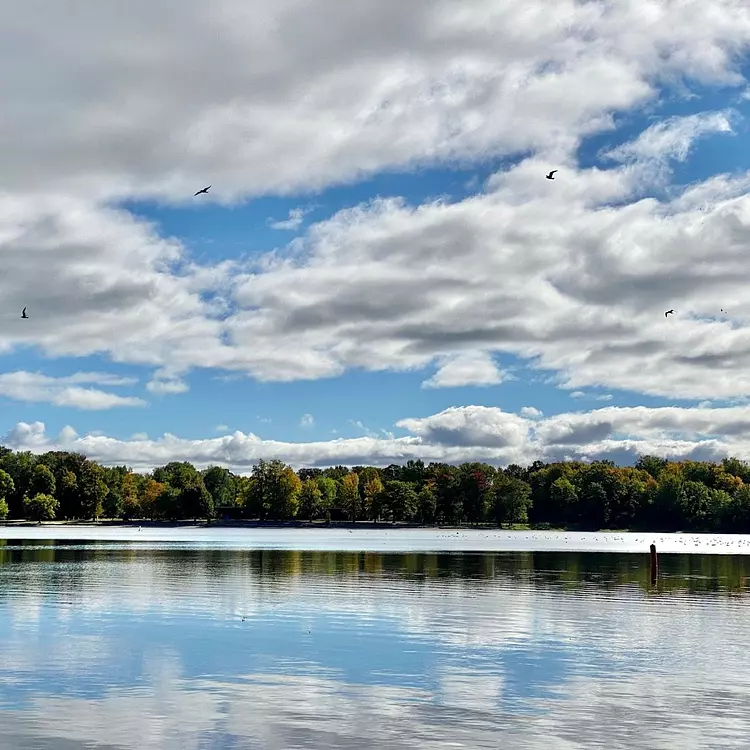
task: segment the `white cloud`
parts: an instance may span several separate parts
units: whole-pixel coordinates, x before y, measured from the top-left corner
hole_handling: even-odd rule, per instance
[[[593,394],[587,393],[583,391],[576,390],[569,393],[569,397],[576,399],[585,399],[601,401],[611,401],[613,398],[612,394],[605,393],[603,394]]]
[[[281,230],[297,230],[301,225],[305,216],[311,212],[312,208],[303,208],[292,208],[288,213],[288,219],[277,221],[269,220],[269,226],[274,229]]]
[[[658,100],[660,85],[681,82],[746,88],[739,64],[750,43],[750,12],[735,0],[618,3],[479,0],[469,13],[448,0],[394,4],[355,2],[331,16],[322,0],[293,5],[264,0],[249,10],[238,0],[223,0],[199,10],[168,0],[127,18],[103,8],[81,21],[63,8],[48,10],[41,25],[35,4],[17,4],[0,30],[0,64],[15,75],[3,91],[0,214],[0,299],[12,312],[28,305],[31,319],[0,315],[0,352],[33,345],[49,356],[108,354],[113,360],[172,370],[147,384],[151,393],[184,393],[186,374],[193,368],[215,368],[275,381],[334,376],[351,367],[404,369],[443,365],[431,382],[451,382],[455,351],[516,354],[558,374],[566,388],[602,385],[666,396],[727,398],[750,393],[750,303],[743,302],[750,274],[744,261],[750,217],[749,176],[714,178],[668,203],[646,200],[627,205],[643,186],[644,171],[627,161],[610,170],[577,170],[575,155],[583,137],[613,128],[613,115]],[[238,261],[200,266],[190,262],[180,243],[160,237],[155,227],[111,207],[119,198],[157,198],[191,204],[315,190],[391,170],[523,154],[531,157],[489,180],[487,193],[454,205],[434,204],[412,209],[391,200],[349,210],[309,228],[304,239],[247,265]],[[654,125],[620,155],[683,158],[692,140],[705,133],[728,131],[731,115],[714,111]],[[14,40],[23,27],[26,48],[47,50],[42,57],[22,54]],[[707,317],[727,304],[733,318],[720,321]],[[561,170],[555,183],[542,180],[551,163]],[[702,225],[694,216],[695,202],[708,205]],[[664,323],[664,306],[679,308],[679,316]],[[211,182],[212,192],[193,200],[193,191]]]
[[[146,386],[149,391],[158,395],[185,393],[189,390],[188,384],[183,380],[171,378],[166,379],[155,378],[148,382]]]
[[[300,426],[304,428],[309,428],[314,426],[314,418],[312,414],[308,413],[303,414],[300,420]]]
[[[215,427],[215,431],[218,432],[225,433],[223,432],[228,432],[230,428],[226,425],[224,424],[220,424]]]
[[[430,378],[422,383],[422,388],[438,388],[473,385],[478,386],[486,386],[500,384],[503,380],[503,373],[489,354],[482,352],[470,352],[453,354],[440,358],[440,365],[438,371]]]
[[[686,159],[693,144],[700,137],[710,134],[733,132],[731,120],[737,118],[737,114],[730,111],[724,112],[704,112],[682,117],[672,117],[651,126],[641,133],[634,141],[623,144],[605,153],[607,157],[620,161],[644,159],[660,160],[671,159],[682,161]]]
[[[126,378],[104,373],[90,372],[79,372],[69,376],[53,377],[34,372],[16,371],[15,372],[0,373],[0,395],[19,401],[38,403],[49,403],[57,406],[72,407],[87,410],[104,410],[117,407],[145,406],[146,402],[140,398],[120,396],[100,389],[79,387],[81,383],[110,386],[132,385],[138,381],[133,378]]]
[[[242,474],[261,458],[279,458],[297,467],[309,465],[368,464],[382,466],[414,459],[455,463],[478,460],[500,465],[511,463],[529,464],[535,460],[593,459],[610,458],[620,462],[633,461],[638,454],[653,454],[669,458],[715,460],[731,455],[750,460],[750,406],[711,408],[663,407],[606,407],[586,412],[563,413],[548,417],[515,415],[490,406],[452,407],[429,417],[401,419],[395,426],[410,433],[400,438],[385,430],[375,432],[356,422],[351,422],[366,432],[366,436],[299,443],[265,440],[255,434],[236,431],[230,435],[200,439],[183,439],[168,433],[157,440],[135,435],[130,441],[89,434],[81,437],[69,426],[56,437],[47,434],[44,422],[18,423],[1,441],[13,449],[40,452],[53,449],[79,451],[104,464],[127,464],[140,471],[173,461],[190,461],[201,467],[218,463]]]
[[[534,407],[529,406],[525,406],[520,409],[520,416],[530,419],[535,419],[539,418],[543,416],[543,412],[538,409]]]

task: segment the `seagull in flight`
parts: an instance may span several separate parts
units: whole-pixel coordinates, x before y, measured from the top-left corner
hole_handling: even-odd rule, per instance
[[[22,316],[20,316],[24,319],[28,319],[29,316],[26,313],[26,307],[24,307],[22,312]]]
[[[556,169],[551,171],[544,177],[549,180],[553,180],[555,179],[553,175],[559,170]]]
[[[672,309],[671,309],[665,312],[665,318],[670,314],[674,314],[674,310]]]
[[[198,191],[194,194],[194,197],[197,196],[201,194],[207,194],[211,186],[212,185],[210,185]]]

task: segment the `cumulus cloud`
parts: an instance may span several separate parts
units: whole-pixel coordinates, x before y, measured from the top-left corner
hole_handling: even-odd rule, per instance
[[[240,0],[225,0],[198,8],[167,0],[128,18],[104,6],[86,12],[86,24],[67,6],[52,10],[33,1],[15,6],[0,30],[0,63],[15,76],[2,90],[0,236],[3,264],[0,295],[11,310],[29,306],[30,321],[0,320],[0,352],[33,345],[52,357],[98,354],[163,370],[146,386],[153,394],[185,393],[190,369],[215,368],[280,381],[338,376],[350,368],[405,370],[439,365],[424,387],[500,382],[489,358],[501,351],[558,374],[561,386],[578,389],[596,384],[674,398],[730,398],[750,393],[750,304],[744,301],[749,274],[744,258],[750,228],[749,175],[714,177],[667,201],[633,199],[643,190],[644,171],[634,162],[685,158],[695,138],[732,129],[733,112],[705,112],[654,124],[631,143],[610,149],[612,169],[577,169],[577,150],[585,137],[614,129],[614,115],[657,100],[664,85],[746,87],[739,64],[750,45],[750,9],[733,0],[617,3],[478,0],[469,14],[449,0],[373,3],[357,0],[332,15],[323,0],[299,4],[260,1],[250,13]],[[179,243],[117,205],[124,199],[187,202],[209,173],[214,187],[201,203],[316,190],[389,170],[469,163],[502,156],[523,160],[492,177],[482,193],[455,204],[435,202],[413,208],[394,198],[348,209],[309,228],[303,239],[252,261],[197,265]],[[43,56],[19,53],[18,30],[23,29],[25,49],[44,49]],[[562,171],[554,184],[540,178],[552,163]],[[674,319],[663,320],[664,304],[679,309]],[[718,321],[714,312],[727,304],[732,316]],[[707,205],[702,222],[695,217],[696,202]]]
[[[91,384],[109,386],[122,386],[135,384],[137,380],[133,378],[125,378],[105,373],[89,372],[79,372],[69,376],[53,377],[38,373],[23,371],[0,373],[0,395],[14,400],[35,403],[49,403],[57,406],[72,407],[87,410],[103,410],[119,407],[145,406],[146,402],[141,398],[120,396],[97,388],[80,387],[84,384]]]
[[[184,380],[176,379],[167,379],[155,378],[148,382],[146,386],[149,391],[155,394],[159,395],[183,393],[189,391],[189,386]]]
[[[608,458],[624,463],[634,462],[638,455],[652,454],[673,459],[718,460],[730,454],[750,461],[750,406],[710,408],[666,407],[607,407],[586,412],[572,412],[546,417],[528,410],[518,416],[495,407],[469,406],[453,407],[427,417],[400,419],[394,426],[410,434],[398,438],[386,429],[376,432],[359,423],[366,435],[359,437],[297,443],[263,439],[258,434],[235,431],[230,435],[188,440],[168,433],[159,439],[150,439],[145,435],[135,435],[128,441],[91,433],[81,436],[69,425],[56,436],[48,434],[44,422],[19,423],[2,438],[3,444],[14,449],[41,452],[52,450],[79,451],[104,464],[128,464],[136,470],[145,471],[172,461],[190,461],[198,466],[223,465],[239,473],[247,473],[259,459],[278,458],[296,467],[366,464],[380,466],[416,459],[453,463],[484,461],[500,466],[515,462],[526,466],[536,460],[592,460]]]
[[[297,230],[301,225],[305,216],[311,212],[313,208],[292,208],[288,213],[288,218],[284,220],[272,221],[274,220],[269,220],[269,226],[274,229],[281,230]]]
[[[520,409],[520,416],[530,419],[534,419],[539,418],[543,416],[543,412],[535,407],[525,406]]]
[[[300,426],[304,428],[309,428],[313,426],[315,422],[312,414],[308,413],[303,414],[300,420]]]
[[[430,378],[422,383],[422,388],[438,388],[473,385],[478,386],[484,386],[500,384],[503,380],[503,373],[493,360],[491,356],[483,352],[461,353],[441,357],[438,371]]]

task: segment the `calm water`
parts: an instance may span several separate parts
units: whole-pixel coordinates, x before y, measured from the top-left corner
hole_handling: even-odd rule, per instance
[[[36,527],[0,526],[0,539],[15,540],[45,540],[51,538],[72,541],[135,541],[141,544],[150,542],[158,549],[165,543],[185,542],[209,548],[254,549],[408,552],[471,551],[572,551],[647,552],[652,541],[660,551],[718,554],[750,554],[750,535],[575,532],[507,531],[496,529],[454,529],[416,528],[410,529],[282,528],[172,527],[158,525],[132,526],[83,525],[79,526],[51,525]]]
[[[750,615],[747,598],[750,556],[675,554],[661,556],[661,580],[650,586],[647,554],[549,552],[408,554],[313,551],[211,549],[180,543],[79,542],[0,541],[0,748],[425,748],[676,748],[747,748],[750,731]]]

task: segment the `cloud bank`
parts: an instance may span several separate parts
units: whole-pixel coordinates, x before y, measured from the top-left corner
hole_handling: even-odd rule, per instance
[[[169,433],[153,440],[141,435],[124,441],[100,434],[78,435],[72,427],[66,427],[56,436],[48,434],[44,422],[19,423],[2,438],[2,444],[17,450],[30,450],[37,453],[52,450],[79,451],[104,464],[126,464],[141,472],[172,461],[190,461],[200,467],[223,465],[240,474],[249,472],[259,459],[279,458],[295,467],[363,464],[381,466],[417,459],[458,464],[465,461],[484,461],[501,467],[514,462],[525,466],[536,460],[592,460],[609,458],[621,463],[632,463],[639,455],[652,454],[673,459],[718,460],[729,454],[750,460],[750,406],[715,408],[659,407],[607,407],[587,412],[573,412],[546,417],[531,407],[525,407],[520,416],[494,407],[468,406],[451,408],[427,417],[402,419],[394,426],[406,435],[367,431],[366,436],[309,442],[286,442],[263,439],[255,433],[236,430],[232,434],[202,439],[184,439]]]
[[[185,392],[191,369],[212,368],[278,382],[336,376],[351,368],[404,370],[437,366],[424,387],[498,383],[503,377],[489,358],[503,352],[554,374],[562,388],[604,386],[671,398],[733,398],[750,392],[750,310],[746,250],[750,225],[749,174],[718,175],[667,198],[642,198],[650,186],[663,186],[670,162],[686,158],[696,139],[735,137],[740,116],[726,109],[701,111],[649,125],[630,142],[610,145],[611,168],[579,168],[578,149],[588,136],[613,130],[617,113],[655,110],[660,96],[689,91],[692,86],[746,88],[739,64],[750,43],[750,9],[733,1],[667,3],[639,0],[617,3],[532,0],[521,5],[481,0],[468,13],[447,0],[369,3],[359,0],[332,14],[324,2],[256,2],[251,15],[240,0],[225,0],[198,8],[167,0],[128,17],[109,8],[49,9],[34,1],[11,8],[0,32],[0,63],[15,76],[2,87],[0,237],[5,269],[0,280],[0,352],[33,345],[51,357],[105,354],[111,361],[144,365],[157,373],[148,388],[155,395]],[[226,203],[260,195],[305,193],[391,170],[474,164],[511,157],[474,197],[415,206],[387,197],[347,209],[311,226],[288,246],[253,259],[197,264],[180,243],[126,210],[119,201],[152,199],[184,205],[207,177],[214,186],[204,202]],[[542,179],[550,165],[561,170],[553,183]],[[26,304],[31,317],[21,325],[17,312]],[[45,50],[31,58],[20,49]],[[663,309],[678,311],[665,322]]]

